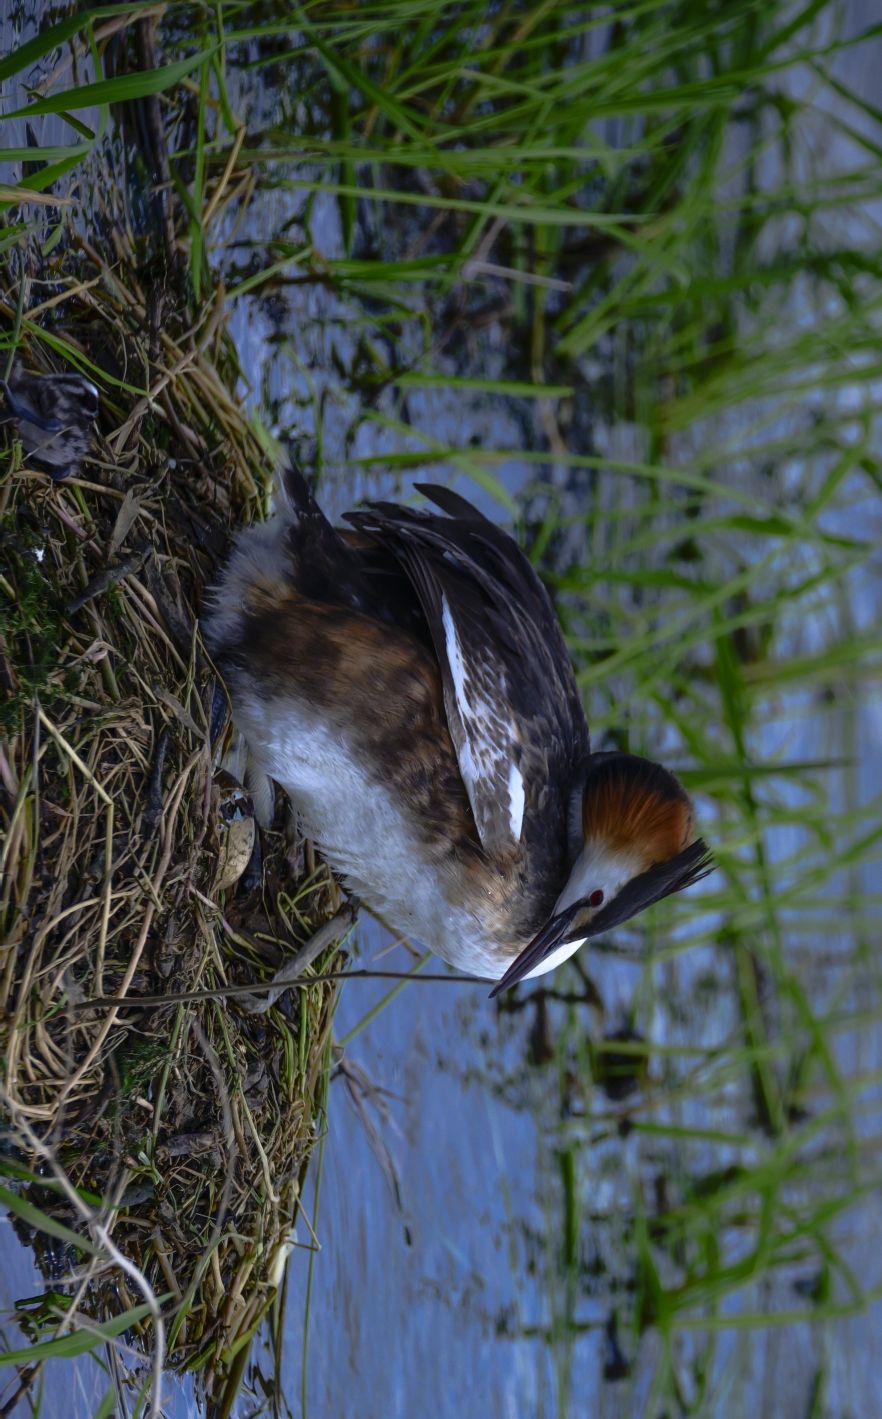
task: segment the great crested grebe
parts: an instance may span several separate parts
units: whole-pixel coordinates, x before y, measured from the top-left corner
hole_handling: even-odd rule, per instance
[[[352,529],[335,529],[319,508],[302,474],[288,467],[282,474],[283,507],[273,519],[241,533],[205,618],[206,638],[229,685],[235,719],[258,766],[290,795],[310,836],[336,871],[393,929],[415,938],[457,968],[498,981],[494,992],[552,969],[581,945],[704,875],[711,867],[707,847],[694,833],[692,802],[673,775],[655,762],[624,752],[593,753],[569,655],[548,594],[517,544],[462,497],[437,486],[419,488],[439,511],[376,503],[346,515]]]

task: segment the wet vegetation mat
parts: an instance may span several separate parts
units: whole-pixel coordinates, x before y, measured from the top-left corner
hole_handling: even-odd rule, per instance
[[[195,1369],[214,1413],[231,1413],[255,1328],[268,1316],[270,1376],[248,1376],[253,1412],[294,1413],[280,1357],[289,1246],[316,1247],[302,1179],[325,1120],[335,982],[249,997],[172,999],[265,984],[341,903],[279,802],[258,863],[224,695],[198,634],[199,609],[235,526],[268,514],[274,451],[262,418],[348,506],[377,479],[449,478],[516,529],[554,595],[584,694],[595,747],[649,752],[683,775],[718,863],[707,883],[501,1004],[461,1045],[493,1105],[531,1111],[542,1227],[532,1195],[497,1239],[512,1307],[483,1324],[481,1414],[496,1415],[515,1372],[523,1412],[718,1416],[871,1413],[882,1282],[879,1236],[882,980],[879,963],[880,408],[879,107],[862,89],[879,24],[858,5],[652,0],[589,8],[558,3],[237,3],[116,6],[16,13],[0,57],[0,374],[5,381],[0,521],[3,1092],[9,1130],[2,1203],[39,1253],[48,1288],[15,1313],[30,1342],[0,1355],[19,1372],[0,1405],[35,1392],[43,1360],[101,1350],[120,1412],[159,1412],[158,1365]],[[431,1297],[399,1316],[387,1366],[424,1402],[420,1366]],[[477,1223],[464,1207],[451,1255],[469,1256]],[[134,1388],[121,1375],[121,1334],[142,1360]],[[374,1280],[351,1309],[385,1320]],[[299,1384],[306,1414],[309,1264]],[[339,1363],[338,1335],[324,1339],[326,1377]],[[341,964],[330,941],[307,971]],[[62,429],[80,431],[71,458],[55,442]]]

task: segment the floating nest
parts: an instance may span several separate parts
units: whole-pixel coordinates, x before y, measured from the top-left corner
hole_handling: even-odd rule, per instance
[[[112,256],[107,261],[81,237],[40,262],[19,247],[0,292],[0,337],[16,369],[47,374],[78,370],[100,388],[101,404],[90,452],[72,476],[57,482],[27,456],[12,424],[0,433],[0,634],[0,814],[4,843],[0,1001],[6,1111],[46,1141],[74,1183],[110,1204],[112,1238],[168,1302],[169,1359],[174,1368],[199,1368],[220,1412],[225,1412],[247,1354],[247,1342],[279,1291],[326,1084],[335,986],[327,982],[274,994],[262,1014],[237,998],[136,1005],[138,996],[213,990],[267,980],[340,905],[336,887],[279,807],[260,867],[230,850],[243,796],[217,772],[231,733],[226,695],[199,637],[198,611],[235,527],[267,512],[273,459],[235,398],[240,370],[218,297],[191,326],[168,290],[172,276],[148,271],[123,222],[112,222]],[[92,1315],[115,1314],[143,1299],[125,1275],[109,1270],[93,1279],[83,1304]],[[77,1260],[42,1240],[39,1261],[55,1286]],[[32,1184],[31,1200],[68,1221],[56,1195]],[[332,942],[309,970],[321,974],[338,948]],[[34,1167],[13,1125],[18,1161]],[[109,996],[123,1004],[89,1006]]]

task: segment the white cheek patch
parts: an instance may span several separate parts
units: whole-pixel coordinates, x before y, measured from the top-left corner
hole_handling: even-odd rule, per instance
[[[530,979],[546,974],[571,957],[584,944],[585,938],[568,942],[559,946],[541,961],[534,969],[527,973],[524,979]]]
[[[555,906],[555,911],[561,911],[577,902],[586,900],[594,891],[601,890],[604,894],[602,906],[609,904],[625,884],[641,870],[641,863],[632,853],[621,849],[610,849],[604,844],[596,842],[586,842],[585,846],[574,864],[567,882]]]

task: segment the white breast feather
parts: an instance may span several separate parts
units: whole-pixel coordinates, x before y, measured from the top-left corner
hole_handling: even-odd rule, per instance
[[[425,945],[459,969],[498,979],[507,964],[489,949],[481,921],[456,903],[455,885],[447,882],[442,873],[428,864],[398,803],[382,785],[369,778],[344,740],[294,702],[268,702],[248,695],[236,697],[237,722],[247,737],[250,752],[290,796],[300,814],[306,833],[320,846],[323,854],[367,905],[377,911],[392,928]]]

